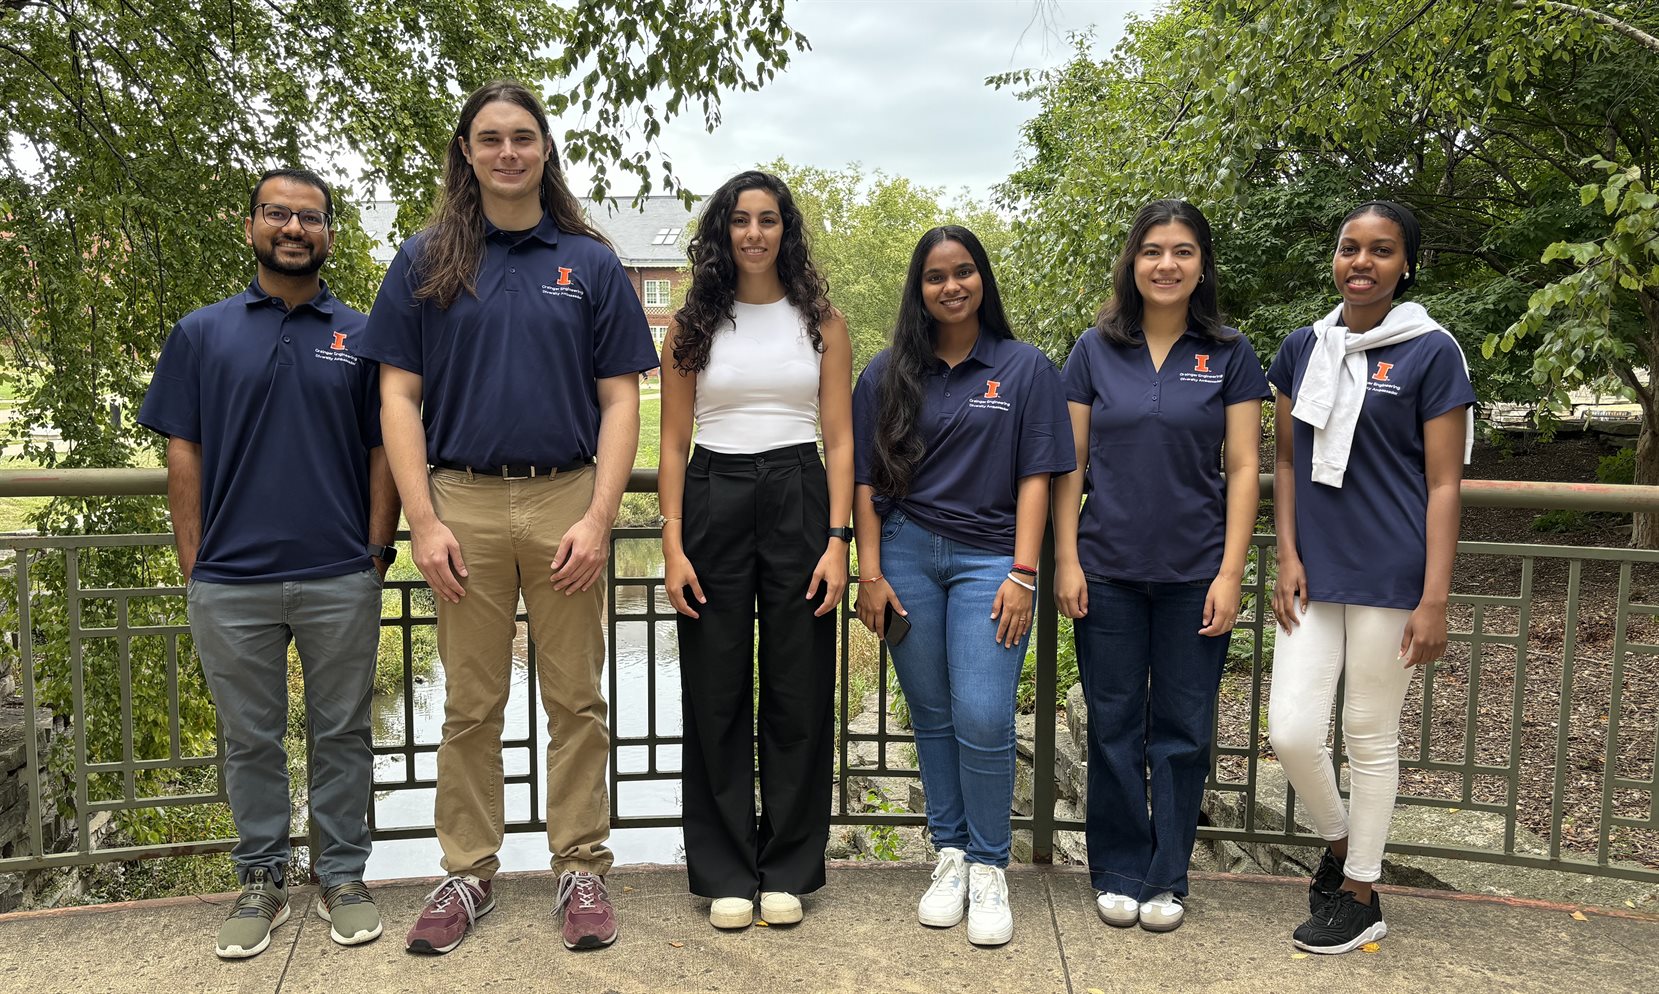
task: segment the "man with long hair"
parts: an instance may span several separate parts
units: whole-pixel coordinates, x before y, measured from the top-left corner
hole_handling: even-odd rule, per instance
[[[167,436],[168,496],[193,638],[226,742],[222,777],[239,837],[232,854],[243,889],[217,936],[216,953],[223,958],[249,958],[268,948],[271,931],[290,917],[285,875],[290,856],[291,808],[286,751],[289,643],[298,648],[311,741],[309,806],[322,843],[312,857],[324,890],[316,906],[339,944],[358,945],[381,935],[381,918],[362,880],[371,842],[367,819],[373,780],[370,714],[385,567],[392,559],[399,504],[381,441],[376,368],[357,351],[365,316],[336,299],[318,275],[333,246],[333,200],[325,181],[305,169],[274,169],[261,176],[250,193],[243,234],[257,261],[257,275],[245,291],[184,316],[167,340],[139,415],[140,423]]]
[[[445,724],[437,758],[435,822],[447,878],[432,892],[405,942],[411,952],[442,953],[457,947],[476,920],[496,906],[492,884],[504,831],[501,735],[510,686],[517,605],[522,595],[538,654],[537,675],[549,731],[546,822],[566,948],[599,948],[614,942],[618,926],[602,878],[611,866],[606,768],[609,754],[606,701],[602,695],[604,568],[610,532],[639,442],[639,374],[658,365],[644,313],[622,266],[603,236],[586,223],[559,167],[542,104],[529,88],[499,80],[469,95],[447,151],[443,194],[429,226],[405,244],[391,265],[371,314],[363,352],[382,362],[383,420],[388,456],[406,507],[414,560],[437,597],[437,641],[446,676]]]

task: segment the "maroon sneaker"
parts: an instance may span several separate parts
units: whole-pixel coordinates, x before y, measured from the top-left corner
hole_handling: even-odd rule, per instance
[[[495,908],[491,881],[468,876],[449,876],[427,896],[426,903],[417,921],[407,934],[406,947],[409,952],[437,954],[446,953],[458,947],[475,921]]]
[[[614,911],[608,899],[606,886],[602,877],[583,871],[567,871],[561,875],[555,914],[563,909],[562,939],[566,948],[572,950],[602,948],[614,942],[619,932]]]

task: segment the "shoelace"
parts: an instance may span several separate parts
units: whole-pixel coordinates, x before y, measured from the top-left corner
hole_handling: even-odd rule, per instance
[[[445,879],[426,897],[426,902],[432,905],[432,910],[437,913],[446,912],[451,901],[459,903],[466,914],[469,924],[475,924],[477,912],[477,891],[462,878],[453,876]]]
[[[971,897],[974,902],[996,908],[1003,906],[1006,902],[1006,889],[1003,881],[996,874],[987,874],[981,877],[981,882],[977,886],[970,883]]]
[[[603,880],[591,873],[573,871],[565,875],[561,880],[560,889],[555,907],[555,912],[565,908],[574,896],[578,911],[590,911],[595,909],[598,898],[607,894]]]
[[[953,873],[959,877],[963,868],[963,859],[959,856],[946,856],[941,858],[932,875],[931,879],[936,881],[948,873]]]
[[[362,903],[372,903],[372,898],[363,882],[352,881],[326,888],[323,895],[325,903],[329,908]]]
[[[281,907],[281,900],[272,892],[262,889],[245,891],[236,900],[230,917],[235,918],[260,917],[273,920]]]

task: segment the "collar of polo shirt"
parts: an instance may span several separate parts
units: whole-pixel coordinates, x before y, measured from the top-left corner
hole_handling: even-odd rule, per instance
[[[524,241],[533,238],[555,247],[558,243],[559,230],[556,223],[550,213],[544,211],[542,218],[532,231],[523,237]],[[485,236],[488,240],[506,231],[486,218],[485,225]]]
[[[264,291],[256,276],[242,296],[244,303],[249,307],[269,304],[276,299]],[[332,302],[334,298],[325,280],[320,282],[320,289],[317,295],[305,304],[323,314],[333,314]]]

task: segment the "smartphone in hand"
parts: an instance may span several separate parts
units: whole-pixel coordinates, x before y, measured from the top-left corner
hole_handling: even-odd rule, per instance
[[[885,607],[884,620],[884,639],[890,647],[898,645],[908,634],[911,628],[911,624],[905,616],[896,612],[890,602]]]

